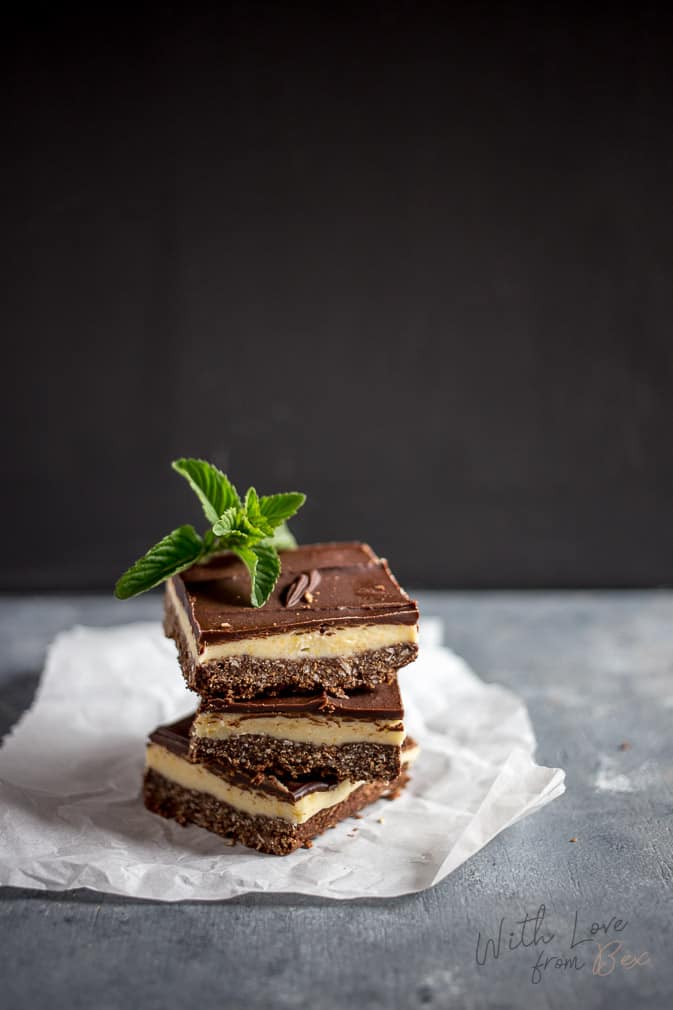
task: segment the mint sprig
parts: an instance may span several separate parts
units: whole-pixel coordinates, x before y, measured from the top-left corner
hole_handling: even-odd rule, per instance
[[[203,563],[218,554],[231,550],[243,561],[250,575],[252,607],[261,607],[269,598],[277,582],[281,568],[278,551],[296,547],[296,542],[286,523],[305,502],[305,495],[298,492],[283,493],[260,497],[252,486],[242,500],[233,484],[223,472],[205,460],[184,458],[172,462],[173,469],[186,479],[198,498],[210,527],[200,536],[191,525],[182,526],[167,535],[123,574],[115,585],[115,595],[123,600],[145,592],[196,563]]]

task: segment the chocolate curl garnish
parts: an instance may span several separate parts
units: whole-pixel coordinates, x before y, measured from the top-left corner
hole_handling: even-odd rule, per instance
[[[321,581],[321,577],[320,573],[316,568],[307,573],[302,573],[291,583],[287,589],[285,599],[285,607],[290,608],[295,607],[303,600],[305,596],[311,601],[310,595]]]

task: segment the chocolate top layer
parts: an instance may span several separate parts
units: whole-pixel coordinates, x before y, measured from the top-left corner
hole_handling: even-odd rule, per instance
[[[257,775],[252,776],[219,762],[209,761],[207,765],[209,771],[239,788],[269,795],[288,803],[293,804],[310,793],[329,790],[335,783],[326,780],[320,781],[303,781],[286,778],[281,779],[274,776]],[[194,718],[193,714],[172,724],[158,727],[150,736],[150,741],[188,761],[189,739],[190,729]]]
[[[247,701],[228,701],[217,699],[210,700],[202,705],[199,711],[238,714],[242,717],[273,716],[292,716],[331,717],[368,720],[380,719],[389,720],[401,720],[404,715],[403,703],[397,681],[390,684],[382,684],[371,690],[354,692],[348,697],[333,697],[324,692],[308,695],[290,694],[283,696],[264,697]]]
[[[286,632],[336,628],[341,626],[384,623],[412,625],[418,622],[418,608],[396,581],[385,560],[377,557],[368,545],[354,542],[306,545],[281,553],[281,574],[273,593],[262,608],[253,608],[249,603],[250,582],[247,570],[242,562],[232,554],[223,555],[204,565],[196,565],[171,580],[189,618],[199,646]],[[292,599],[292,585],[302,573],[309,574],[318,571],[320,577],[316,587],[295,606],[287,606],[288,590]]]

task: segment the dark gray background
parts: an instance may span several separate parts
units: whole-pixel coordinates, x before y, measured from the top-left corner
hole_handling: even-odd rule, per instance
[[[263,492],[299,488],[310,496],[295,528],[301,539],[369,539],[406,581],[427,587],[644,586],[671,582],[673,242],[670,21],[656,5],[639,5],[632,14],[498,13],[486,5],[364,5],[356,13],[345,7],[246,3],[179,17],[169,9],[126,16],[16,13],[6,32],[3,190],[7,197],[3,316],[4,546],[0,588],[105,588],[153,539],[200,514],[168,463],[176,454],[204,455]]]

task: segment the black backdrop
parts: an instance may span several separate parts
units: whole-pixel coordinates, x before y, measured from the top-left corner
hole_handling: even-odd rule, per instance
[[[363,538],[388,557],[404,580],[416,586],[653,586],[671,582],[673,165],[671,25],[656,6],[640,5],[632,15],[503,14],[488,6],[387,4],[344,7],[247,3],[179,16],[168,9],[125,17],[18,13],[5,34],[4,194],[3,429],[5,433],[2,588],[104,588],[150,541],[200,513],[168,462],[179,454],[205,455],[262,492],[300,488],[310,499],[294,527],[300,539]]]

